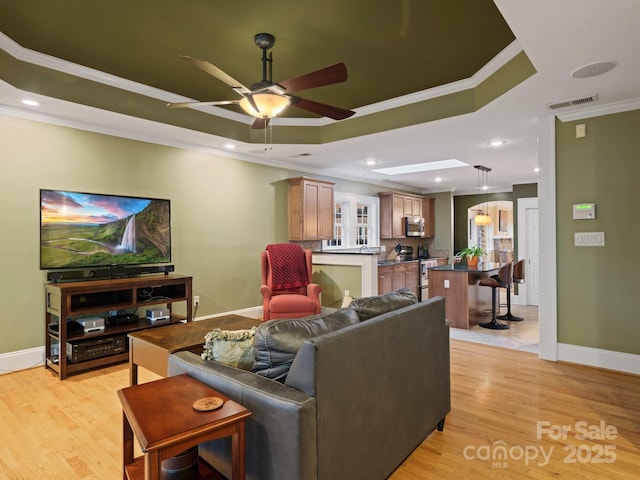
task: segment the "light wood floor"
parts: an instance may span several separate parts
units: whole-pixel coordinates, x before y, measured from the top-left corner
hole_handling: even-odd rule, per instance
[[[525,319],[521,321],[512,322],[499,319],[499,323],[507,324],[511,328],[504,330],[497,330],[487,329],[477,325],[472,326],[469,330],[454,328],[451,329],[451,337],[456,339],[520,350],[536,353],[539,351],[539,331],[538,310],[538,306],[530,306],[512,305],[512,313]],[[503,307],[500,314],[505,314],[507,310]],[[491,317],[490,312],[487,316],[487,322]]]
[[[447,418],[444,432],[433,432],[392,475],[391,480],[440,479],[547,479],[637,479],[640,466],[640,378],[586,367],[541,361],[535,354],[463,341],[451,340],[452,373],[452,411]],[[128,365],[119,365],[73,376],[61,382],[50,372],[40,368],[0,376],[0,479],[57,480],[98,479],[121,479],[121,409],[115,391],[128,385]],[[576,430],[599,429],[602,421],[609,439],[576,439]],[[557,433],[563,424],[572,427],[565,439],[552,438],[548,432]],[[506,447],[505,459],[488,459],[501,446]],[[140,381],[149,381],[157,377],[141,368]],[[546,422],[547,428],[538,439],[537,422]],[[541,447],[551,460],[545,464],[540,452]]]

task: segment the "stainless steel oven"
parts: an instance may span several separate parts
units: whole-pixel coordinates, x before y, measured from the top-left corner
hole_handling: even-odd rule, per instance
[[[420,301],[424,301],[428,300],[429,296],[428,291],[428,268],[438,266],[437,260],[433,259],[421,259],[420,262]]]

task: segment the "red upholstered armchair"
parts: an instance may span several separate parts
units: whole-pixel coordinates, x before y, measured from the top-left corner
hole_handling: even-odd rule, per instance
[[[297,318],[320,313],[320,301],[319,296],[322,288],[317,284],[311,283],[312,273],[311,250],[303,250],[298,244],[273,244],[267,246],[267,249],[261,252],[262,277],[262,285],[260,291],[263,297],[263,317],[264,321],[280,318]]]

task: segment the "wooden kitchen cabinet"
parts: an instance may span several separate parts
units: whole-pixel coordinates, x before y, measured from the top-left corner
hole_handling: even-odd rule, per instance
[[[405,288],[411,288],[419,299],[420,294],[419,277],[419,262],[412,262],[406,264],[405,280]]]
[[[412,289],[419,296],[419,262],[400,262],[392,265],[384,265],[378,267],[378,294],[381,295],[396,290],[407,287]]]
[[[416,195],[405,194],[394,192],[380,192],[380,239],[386,239],[401,238],[406,237],[404,218],[408,216],[423,216],[422,209],[424,197]]]
[[[322,180],[318,180],[304,177],[288,178],[290,184],[288,198],[288,240],[325,240],[333,238],[334,216],[334,183]]]
[[[393,266],[393,290],[397,290],[406,286],[406,270],[407,272],[406,264],[402,263]]]
[[[387,266],[378,266],[378,294],[379,295],[393,291],[393,265],[389,265]]]
[[[408,196],[404,196],[404,216],[422,216],[422,198],[418,197]]]
[[[422,215],[425,221],[425,231],[424,238],[431,238],[435,237],[435,198],[423,198],[422,203]]]

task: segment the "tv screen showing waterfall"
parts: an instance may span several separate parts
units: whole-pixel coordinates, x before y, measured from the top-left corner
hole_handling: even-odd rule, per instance
[[[145,265],[171,262],[170,200],[162,199],[133,197],[41,189],[40,194],[40,269],[77,268],[105,266]]]

